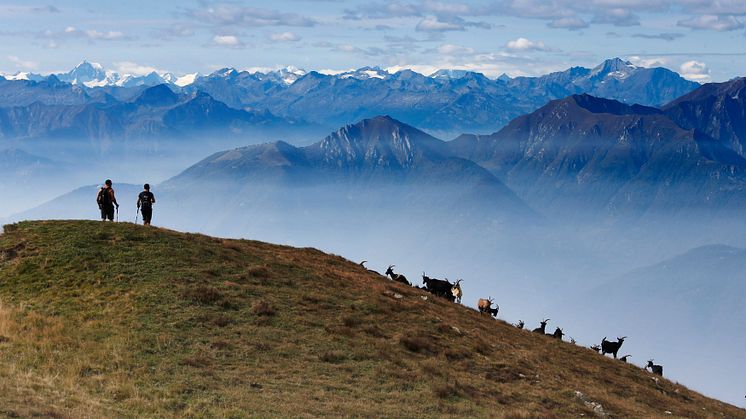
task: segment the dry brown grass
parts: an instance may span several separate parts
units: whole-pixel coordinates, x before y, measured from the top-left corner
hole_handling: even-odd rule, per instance
[[[222,240],[121,224],[112,225],[78,222],[21,223],[0,236],[0,249],[12,249],[24,243],[13,259],[0,260],[0,411],[0,416],[117,417],[241,417],[250,414],[261,417],[361,416],[366,417],[564,417],[595,414],[589,403],[599,403],[607,414],[618,417],[664,417],[666,409],[678,417],[746,417],[744,411],[704,397],[666,379],[658,380],[635,366],[604,358],[584,348],[536,336],[437,298],[420,299],[422,292],[376,277],[352,262],[311,249],[296,249],[249,241]],[[141,264],[143,254],[153,255],[149,263]]]

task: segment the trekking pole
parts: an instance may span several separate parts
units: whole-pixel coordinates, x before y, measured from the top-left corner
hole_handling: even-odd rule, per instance
[[[138,224],[138,219],[140,210],[140,206],[139,208],[138,206],[137,211],[135,223],[136,224]]]
[[[116,222],[118,222],[118,205],[116,208]]]

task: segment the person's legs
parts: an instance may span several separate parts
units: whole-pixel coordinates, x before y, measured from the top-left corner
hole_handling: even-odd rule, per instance
[[[110,221],[114,221],[114,207],[113,205],[105,209],[106,213],[105,215],[105,219],[107,219]]]
[[[150,225],[152,217],[152,208],[147,208],[143,207],[141,210],[143,218],[144,225]]]

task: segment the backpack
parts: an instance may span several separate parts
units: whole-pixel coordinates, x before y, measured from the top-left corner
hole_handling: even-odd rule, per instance
[[[111,200],[108,188],[101,187],[97,195],[97,202],[99,206],[99,208],[107,207],[111,205]]]
[[[139,194],[139,198],[141,206],[144,209],[151,209],[152,207],[152,199],[153,193],[144,191]]]

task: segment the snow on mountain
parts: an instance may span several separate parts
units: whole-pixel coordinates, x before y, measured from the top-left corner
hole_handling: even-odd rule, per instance
[[[169,78],[167,81],[176,85],[182,87],[193,84],[198,77],[202,77],[201,73],[193,73],[187,74],[177,78],[172,82]]]
[[[379,67],[364,67],[353,71],[349,71],[337,74],[337,77],[342,78],[352,78],[360,80],[365,80],[374,78],[379,79],[386,79],[391,75],[387,71],[382,69]]]
[[[622,80],[633,74],[639,68],[630,62],[617,58],[609,59],[592,69],[587,78],[602,78],[609,77]]]
[[[18,72],[12,75],[6,74],[0,74],[1,76],[7,80],[20,80],[39,81],[44,79],[43,75],[27,72]]]
[[[460,79],[466,76],[470,71],[464,70],[441,69],[430,75],[429,77],[434,78],[432,79],[449,80]]]

